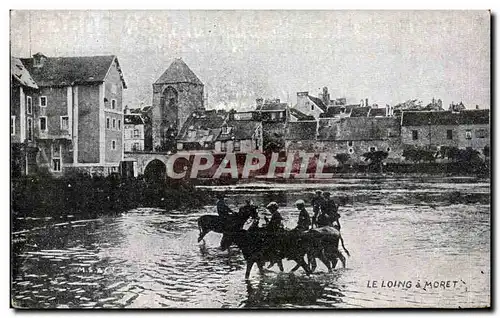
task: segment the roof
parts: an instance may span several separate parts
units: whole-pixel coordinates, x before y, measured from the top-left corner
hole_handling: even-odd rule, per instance
[[[308,95],[309,99],[313,102],[321,109],[325,112],[327,111],[327,107],[320,98],[319,98],[312,96]]]
[[[386,108],[371,108],[370,112],[369,113],[369,117],[385,117],[386,115]]]
[[[64,86],[76,84],[83,84],[102,83],[105,79],[112,64],[116,60],[117,67],[120,74],[121,80],[124,88],[127,88],[116,55],[109,55],[107,56],[93,56],[71,57],[44,57],[43,66],[39,67],[33,66],[34,58],[28,58],[20,59],[31,74],[39,86]]]
[[[356,107],[352,109],[350,117],[367,117],[369,112],[370,112],[371,107],[369,106],[365,106],[367,107]]]
[[[143,125],[144,123],[144,121],[141,115],[139,114],[127,114],[125,115],[124,116],[124,124],[139,125]]]
[[[290,115],[294,116],[296,118],[300,121],[301,120],[313,120],[315,119],[314,116],[305,114],[297,109],[293,108],[290,108],[289,111],[290,111]]]
[[[316,134],[317,122],[315,121],[298,121],[296,122],[289,122],[287,129],[287,132],[285,136],[285,140],[313,140],[316,138]]]
[[[26,68],[25,68],[23,64],[19,58],[11,57],[11,73],[12,77],[16,79],[21,85],[33,88],[38,89],[37,85]]]
[[[350,114],[354,108],[359,107],[359,105],[337,105],[335,106],[330,106],[325,113],[321,114],[320,113],[320,118],[336,117],[337,116],[342,114],[346,115],[350,115]],[[342,112],[342,109],[344,109],[344,112]]]
[[[179,133],[179,139],[185,142],[193,141],[200,141],[197,139],[198,135],[189,138],[189,130],[206,131],[207,133],[203,132],[203,135],[214,135],[214,139],[219,135],[220,129],[226,118],[226,113],[221,114],[219,113],[207,111],[208,112],[195,112],[191,114],[181,129]]]
[[[160,77],[155,83],[156,84],[191,83],[198,85],[204,85],[199,79],[181,58],[176,58],[170,65],[167,69]]]
[[[481,110],[463,110],[459,112],[443,111],[402,111],[402,126],[447,125],[466,125],[489,124],[490,120],[490,109],[483,109]]]
[[[257,127],[260,123],[260,121],[247,120],[243,121],[236,120],[232,120],[227,122],[227,126],[232,128],[228,135],[220,135],[216,140],[227,140],[231,139],[236,140],[241,140],[252,139],[254,135],[255,131]]]
[[[261,107],[257,107],[257,110],[260,111],[281,111],[286,110],[287,106],[288,106],[287,103],[265,103],[267,104],[263,104]]]

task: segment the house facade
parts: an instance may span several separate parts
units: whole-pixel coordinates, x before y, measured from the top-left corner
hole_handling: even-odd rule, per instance
[[[124,152],[145,151],[145,122],[141,114],[137,113],[132,113],[125,107],[124,116]]]
[[[123,125],[122,92],[126,87],[117,56],[61,57],[48,57],[38,52],[33,57],[20,60],[38,86],[38,90],[34,91],[25,102],[28,106],[31,102],[33,133],[38,152],[36,159],[38,168],[45,169],[56,176],[72,170],[84,171],[92,173],[105,174],[118,171],[118,167],[123,157]]]
[[[401,118],[401,143],[405,146],[412,146],[431,149],[437,148],[438,149],[443,146],[450,147],[455,147],[463,149],[470,148],[481,152],[485,147],[490,145],[490,109],[462,110],[458,112],[448,111],[403,111]]]
[[[22,63],[20,59],[16,58],[11,58],[11,91],[10,112],[11,116],[10,121],[11,160],[11,172],[13,176],[17,176],[29,174],[37,171],[36,157],[38,152],[35,141],[35,115],[33,105],[33,97],[38,90],[38,86]]]

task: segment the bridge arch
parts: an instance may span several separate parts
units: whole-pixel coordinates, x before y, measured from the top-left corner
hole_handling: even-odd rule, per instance
[[[145,166],[143,174],[146,180],[151,181],[162,181],[166,180],[167,172],[167,167],[165,163],[161,160],[157,159],[151,159]]]

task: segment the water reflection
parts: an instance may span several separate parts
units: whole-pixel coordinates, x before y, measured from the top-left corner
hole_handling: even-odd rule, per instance
[[[214,213],[213,205],[191,211],[166,211],[146,208],[129,211],[119,216],[90,220],[27,219],[22,221],[23,227],[15,229],[13,236],[13,302],[15,306],[34,308],[172,308],[298,307],[317,308],[396,307],[428,306],[433,307],[483,306],[489,304],[490,250],[490,223],[489,184],[444,181],[440,182],[425,180],[419,183],[402,180],[355,183],[350,179],[337,184],[291,185],[275,185],[278,191],[253,192],[256,189],[232,188],[227,201],[237,205],[250,196],[260,207],[272,199],[283,205],[280,209],[287,227],[294,228],[298,215],[292,204],[297,198],[307,198],[318,188],[331,190],[336,197],[348,198],[341,210],[344,242],[352,255],[347,261],[347,269],[337,269],[330,275],[320,262],[316,273],[307,277],[301,268],[294,274],[288,274],[294,262],[285,262],[285,273],[280,273],[276,267],[262,276],[255,267],[247,284],[244,280],[245,262],[237,247],[223,252],[219,247],[221,234],[207,234],[205,244],[196,244],[198,233],[196,221],[200,215]],[[456,289],[375,289],[366,287],[369,280],[451,280],[461,281]]]

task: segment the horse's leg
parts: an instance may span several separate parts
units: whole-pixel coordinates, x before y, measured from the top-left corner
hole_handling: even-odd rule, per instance
[[[278,266],[281,272],[285,271],[284,270],[284,269],[283,265],[282,260],[278,260],[278,262],[277,260]]]
[[[336,255],[341,261],[344,269],[345,267],[346,269],[346,259],[343,254],[339,251],[337,251],[336,254]]]
[[[299,258],[295,260],[299,266],[300,265],[303,268],[308,276],[311,274],[311,271],[308,265],[304,260],[303,258]]]
[[[318,257],[323,263],[327,268],[328,269],[328,273],[330,273],[332,272],[332,268],[330,264],[330,260],[323,254],[325,253],[321,253]]]
[[[308,253],[307,255],[310,267],[312,272],[314,272],[317,267],[316,257],[316,253],[312,253],[310,254]]]
[[[254,261],[248,261],[247,264],[245,276],[245,280],[248,280],[250,275],[251,270],[254,263]]]

